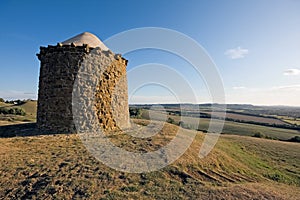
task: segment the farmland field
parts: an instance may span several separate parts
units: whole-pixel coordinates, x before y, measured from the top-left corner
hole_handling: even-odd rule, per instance
[[[279,119],[275,118],[266,117],[254,116],[244,114],[234,113],[227,112],[226,114],[226,118],[232,119],[235,120],[239,120],[247,122],[255,122],[260,123],[273,124],[288,125],[290,124]],[[217,116],[222,116],[221,113],[217,112],[214,112],[214,115]],[[212,114],[209,112],[207,112],[207,114]]]
[[[299,126],[300,126],[300,118],[291,117],[285,116],[278,116],[279,120],[280,118],[281,120],[291,124],[295,124]]]
[[[271,138],[275,139],[284,140],[288,140],[296,136],[300,136],[300,132],[298,130],[294,130],[279,128],[264,126],[252,124],[232,122],[233,121],[225,121],[224,127],[222,133],[225,134],[230,134],[248,136],[252,136],[257,133],[261,133]],[[167,115],[167,116],[159,111],[151,111],[151,120],[158,120],[165,121],[168,117],[172,118],[177,124],[181,121],[185,122],[193,129],[198,129],[203,131],[207,130],[211,119],[204,118],[188,117],[181,116]],[[147,114],[148,111],[144,111],[147,112],[141,117],[149,118],[149,114]],[[215,123],[222,123],[222,120],[214,120]]]

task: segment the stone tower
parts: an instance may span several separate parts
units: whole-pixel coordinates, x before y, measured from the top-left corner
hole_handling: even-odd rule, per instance
[[[123,58],[118,54],[112,53],[95,35],[85,32],[54,46],[48,45],[48,47],[40,47],[40,52],[37,56],[41,63],[40,68],[38,99],[37,124],[38,128],[43,132],[62,133],[67,133],[76,132],[72,108],[72,100],[73,88],[76,78],[79,73],[83,63],[90,68],[90,73],[83,74],[89,79],[86,82],[80,83],[79,88],[88,88],[89,81],[96,82],[97,88],[95,92],[93,104],[89,104],[95,112],[98,121],[101,128],[107,130],[112,130],[120,128],[127,128],[130,126],[129,121],[128,99],[127,88],[127,81],[126,72],[127,60]],[[95,69],[101,71],[101,75],[91,72]]]

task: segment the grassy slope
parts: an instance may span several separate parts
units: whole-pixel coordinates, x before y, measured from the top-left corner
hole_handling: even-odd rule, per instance
[[[67,199],[75,198],[106,199],[126,199],[130,198],[139,199],[214,199],[296,199],[300,194],[299,190],[300,184],[300,157],[298,153],[300,149],[300,144],[275,141],[238,136],[222,136],[210,155],[202,159],[198,158],[199,148],[204,136],[200,131],[194,142],[184,155],[174,163],[160,171],[141,174],[129,174],[113,170],[98,161],[88,153],[77,135],[68,135],[4,138],[0,139],[0,197],[15,198],[42,198],[48,196]],[[133,151],[139,151],[143,149],[157,149],[173,137],[179,127],[166,124],[161,132],[150,140],[133,138],[123,134],[118,134],[110,136],[112,142],[121,147]],[[147,121],[135,120],[140,124],[147,124]]]
[[[0,102],[0,107],[4,107],[9,106],[12,104],[7,104],[3,102]]]
[[[37,107],[37,101],[36,101],[30,100],[32,101],[28,101],[23,104],[19,105],[21,106],[16,106],[22,108],[26,113],[26,114],[31,116],[36,117]]]

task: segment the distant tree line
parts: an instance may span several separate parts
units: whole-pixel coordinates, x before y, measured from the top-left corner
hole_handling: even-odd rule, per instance
[[[11,104],[15,104],[19,105],[24,103],[28,101],[31,101],[31,99],[27,99],[21,100],[20,99],[14,100],[6,100],[2,98],[0,98],[0,102],[3,103]]]
[[[9,100],[5,101],[5,103],[10,104],[14,104],[19,105],[24,103],[28,100],[23,100],[17,99],[19,100]]]
[[[294,136],[294,137],[288,140],[288,141],[292,142],[296,142],[300,143],[300,136]]]
[[[252,121],[238,119],[228,118],[229,117],[224,118],[216,116],[212,116],[212,115],[208,113],[189,111],[184,111],[182,112],[178,110],[167,110],[168,114],[171,116],[184,116],[189,117],[206,118],[210,118],[235,122],[240,123],[245,123],[249,124],[265,126],[270,127],[280,128],[296,130],[300,131],[300,126],[299,126],[295,124],[278,124],[272,123],[274,124],[264,122]],[[149,117],[144,116],[142,110],[147,110],[148,106],[139,107],[141,106],[137,107],[130,107],[129,111],[132,118],[143,118],[148,119]],[[262,115],[247,113],[242,113],[242,114],[251,116],[263,117]],[[190,125],[185,124],[183,125],[186,129],[187,128],[191,129]],[[231,113],[241,114],[237,112],[233,111],[228,111]],[[266,118],[272,118],[276,119],[278,118],[274,117],[271,116]],[[171,122],[175,125],[177,123]]]

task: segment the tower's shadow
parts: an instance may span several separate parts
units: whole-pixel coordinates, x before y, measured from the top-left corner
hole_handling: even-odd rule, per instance
[[[20,124],[10,125],[0,126],[0,138],[10,137],[23,136],[28,136],[41,135],[37,128],[36,123],[26,123],[24,124]]]

